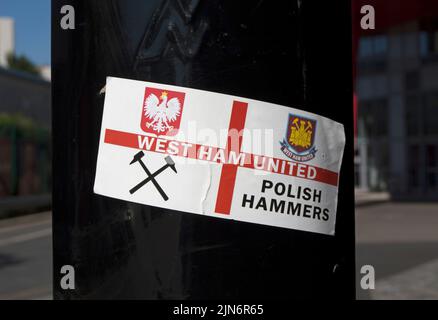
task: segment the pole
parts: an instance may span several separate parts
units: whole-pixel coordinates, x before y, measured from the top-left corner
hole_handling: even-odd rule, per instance
[[[254,298],[282,298],[293,299],[334,298],[355,299],[353,125],[350,1],[345,1],[194,1],[106,1],[52,0],[53,115],[54,181],[53,187],[54,255],[54,296],[58,299],[127,298],[165,299]],[[103,90],[107,76],[112,76],[187,87],[239,96],[303,109],[332,119],[344,125],[347,139],[340,178],[335,237],[313,233],[219,219],[172,211],[96,195],[93,190],[104,98]],[[63,290],[60,285],[62,265],[72,265],[76,271],[76,290]],[[75,8],[75,30],[64,30],[60,27],[61,7],[67,4]]]

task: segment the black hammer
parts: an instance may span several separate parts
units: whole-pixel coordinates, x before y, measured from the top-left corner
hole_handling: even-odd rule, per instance
[[[150,181],[153,183],[165,201],[169,199],[167,195],[166,195],[164,191],[158,183],[155,178],[157,176],[165,170],[170,167],[177,174],[176,166],[175,168],[175,163],[170,156],[165,157],[166,164],[161,168],[152,174],[150,172],[141,159],[144,155],[143,151],[141,151],[136,154],[130,164],[132,164],[135,162],[139,162],[142,167],[148,176],[148,177],[133,188],[129,192],[132,194],[139,190],[139,189]]]

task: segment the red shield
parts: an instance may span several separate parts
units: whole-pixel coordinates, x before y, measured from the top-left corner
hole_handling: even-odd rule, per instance
[[[157,135],[163,135],[172,136],[177,134],[180,124],[185,98],[185,93],[161,89],[146,87],[142,109],[141,124],[141,128],[143,131]]]

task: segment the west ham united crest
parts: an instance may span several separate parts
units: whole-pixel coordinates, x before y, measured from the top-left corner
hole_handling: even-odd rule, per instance
[[[297,115],[289,114],[286,131],[286,135],[282,142],[280,142],[283,153],[294,161],[305,162],[314,158],[317,151],[314,145],[317,121],[312,119],[305,118]]]

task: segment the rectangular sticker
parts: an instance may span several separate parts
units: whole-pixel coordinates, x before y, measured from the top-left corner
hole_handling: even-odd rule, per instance
[[[339,174],[345,142],[345,135],[343,125],[324,117],[301,110],[240,97],[168,85],[108,77],[107,82],[94,188],[96,194],[142,204],[220,218],[333,235],[335,227]]]

